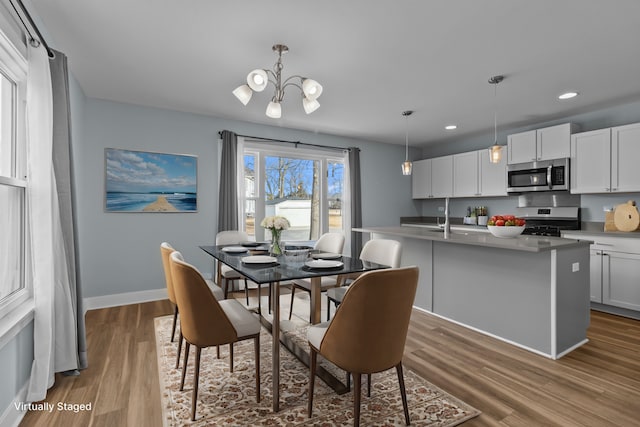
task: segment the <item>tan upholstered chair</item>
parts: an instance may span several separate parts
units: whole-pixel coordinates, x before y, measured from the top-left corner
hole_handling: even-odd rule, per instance
[[[174,314],[171,338],[172,343],[174,339],[179,309],[176,302],[170,267],[170,256],[175,250],[169,243],[163,242],[160,246],[162,260],[168,296],[169,300],[174,306]],[[211,281],[207,280],[207,284],[217,300],[223,299],[223,291]],[[182,345],[182,334],[180,334],[179,339],[176,363],[176,368],[179,368],[179,363]]]
[[[313,395],[317,357],[317,353],[354,376],[354,425],[359,426],[360,410],[361,375],[381,372],[394,367],[397,373],[403,405],[406,425],[410,422],[402,369],[402,360],[408,328],[417,286],[419,272],[417,267],[405,267],[407,268],[378,270],[364,273],[354,281],[346,293],[340,307],[331,321],[309,327],[307,335],[310,348],[310,371],[308,415],[312,416]]]
[[[335,254],[342,254],[345,238],[343,234],[339,233],[325,233],[317,240],[314,246],[314,250]],[[291,291],[291,303],[289,316],[289,320],[291,319],[292,315],[295,292],[296,289],[302,290],[311,293],[311,279],[299,279],[292,282]],[[340,276],[326,276],[321,278],[321,291],[326,291],[326,290],[340,285]],[[311,309],[310,311],[310,322],[311,320]]]
[[[362,249],[359,257],[361,260],[389,266],[393,268],[400,267],[402,251],[402,246],[400,242],[394,240],[384,239],[374,239],[366,242]],[[330,311],[331,301],[337,307],[341,302],[349,286],[342,286],[327,290],[327,322],[330,318]],[[356,278],[360,273],[345,277],[345,283],[347,278]]]
[[[228,344],[247,339],[254,339],[255,357],[256,401],[260,403],[260,365],[259,361],[260,333],[261,326],[258,317],[250,312],[234,299],[217,301],[201,275],[195,267],[185,262],[179,252],[175,251],[170,255],[170,264],[174,290],[181,317],[181,330],[186,342],[180,390],[183,390],[190,345],[194,345],[196,349],[193,391],[192,400],[191,420],[195,421],[198,390],[201,349],[212,346]],[[230,344],[230,366],[233,373],[233,346]]]

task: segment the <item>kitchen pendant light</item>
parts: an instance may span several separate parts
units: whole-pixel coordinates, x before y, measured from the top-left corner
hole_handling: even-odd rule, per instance
[[[402,164],[402,171],[403,175],[411,175],[412,171],[412,163],[408,159],[408,118],[414,111],[408,110],[402,113],[406,120],[406,130],[405,153],[405,160]]]
[[[489,159],[491,163],[500,163],[502,156],[502,146],[498,144],[497,139],[497,86],[500,82],[504,80],[504,76],[500,75],[491,77],[488,81],[489,83],[494,85],[494,98],[495,102],[494,109],[494,143],[489,149]]]

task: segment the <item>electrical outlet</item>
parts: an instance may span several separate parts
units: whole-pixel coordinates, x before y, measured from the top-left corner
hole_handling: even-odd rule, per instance
[[[443,206],[439,206],[438,209],[439,212],[444,212],[445,208]]]
[[[578,262],[576,262],[572,264],[572,272],[578,272],[580,269],[580,263]]]

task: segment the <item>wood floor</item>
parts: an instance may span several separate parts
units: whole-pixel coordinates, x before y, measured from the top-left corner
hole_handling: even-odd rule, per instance
[[[640,426],[640,321],[600,313],[592,312],[588,344],[557,361],[553,361],[421,312],[414,312],[406,345],[405,366],[414,370],[438,386],[482,411],[480,416],[465,423],[464,427],[477,426]],[[76,414],[56,411],[52,413],[32,412],[26,415],[20,426],[162,426],[153,323],[154,317],[173,313],[170,303],[162,301],[89,311],[86,318],[90,367],[76,377],[57,377],[55,386],[49,391],[47,402],[92,403],[93,411]]]

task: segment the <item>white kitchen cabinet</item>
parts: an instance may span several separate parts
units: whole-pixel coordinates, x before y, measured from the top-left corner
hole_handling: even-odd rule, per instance
[[[570,166],[571,180],[571,193],[602,193],[611,191],[611,130],[608,128],[587,132],[579,133],[572,135],[572,153]]]
[[[453,197],[471,197],[480,195],[480,178],[479,151],[472,151],[453,155]]]
[[[438,198],[451,197],[453,194],[453,156],[444,156],[442,157],[432,158],[431,173],[431,193],[434,198]]]
[[[603,303],[610,305],[633,310],[640,310],[640,254],[636,254],[608,251],[603,251],[603,279],[602,283],[603,293]]]
[[[508,150],[509,154],[508,161],[509,164],[522,163],[534,161],[548,160],[571,157],[571,134],[578,128],[573,124],[567,123],[515,134],[508,135]]]
[[[479,192],[481,196],[507,196],[507,155],[502,156],[500,163],[491,163],[488,149],[479,150],[479,166],[480,172],[479,177]],[[505,147],[504,149],[509,149]]]
[[[413,199],[423,199],[432,197],[431,188],[431,171],[432,159],[424,159],[424,160],[413,161],[412,172],[412,195]]]
[[[502,157],[500,162],[496,164],[491,163],[489,159],[489,150],[485,149],[457,154],[453,156],[453,197],[503,196],[507,196],[506,185],[506,155]]]
[[[602,271],[603,267],[602,256],[602,251],[594,249],[590,249],[590,300],[593,302],[602,303]]]
[[[633,192],[640,191],[640,169],[638,166],[638,159],[640,159],[640,123],[615,127],[611,128],[611,192]]]
[[[637,166],[637,161],[640,157],[640,123],[575,134],[572,137],[571,177],[571,193],[600,193],[623,192],[635,192],[640,191],[640,170]]]
[[[591,301],[617,307],[633,310],[640,311],[640,237],[617,237],[600,234],[596,235],[589,235],[581,233],[573,233],[568,231],[563,233],[563,237],[582,240],[588,240],[593,242],[590,247],[590,289]]]

